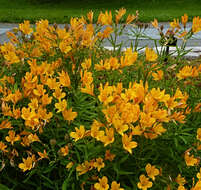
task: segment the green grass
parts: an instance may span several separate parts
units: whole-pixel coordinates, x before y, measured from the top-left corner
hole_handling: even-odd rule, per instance
[[[0,22],[21,22],[25,19],[31,20],[33,22],[40,19],[48,19],[51,23],[55,22],[60,23],[64,23],[69,22],[69,17],[76,16],[85,15],[89,10],[93,10],[95,12],[95,16],[96,20],[99,11],[110,10],[114,11],[119,8],[124,7],[127,9],[127,13],[135,13],[136,10],[139,10],[140,16],[140,20],[144,22],[148,22],[156,18],[160,21],[169,21],[176,17],[180,17],[186,12],[189,16],[191,20],[193,16],[201,16],[201,5],[200,0],[142,0],[78,0],[73,0],[75,1],[67,0],[59,0],[51,1],[47,2],[47,0],[44,2],[37,0],[0,0]]]

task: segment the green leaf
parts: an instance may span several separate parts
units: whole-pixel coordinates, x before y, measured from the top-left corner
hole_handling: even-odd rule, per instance
[[[133,175],[134,173],[135,172],[123,171],[119,170],[118,173],[120,175]]]
[[[32,170],[29,174],[27,178],[23,181],[23,183],[27,183],[27,181],[38,171],[36,170]]]
[[[69,182],[70,178],[72,174],[75,169],[75,165],[71,170],[68,176],[64,181],[62,185],[62,190],[67,190],[67,189]]]
[[[52,188],[53,184],[52,180],[45,176],[41,174],[40,177],[43,178],[44,182],[43,184],[47,187],[48,187]]]
[[[175,147],[178,147],[178,139],[176,138],[174,138],[174,141]]]
[[[18,88],[18,84],[16,82],[14,85],[14,90],[16,91]]]
[[[184,143],[187,144],[187,141],[184,137],[180,136],[178,137],[182,140],[183,140]]]
[[[128,159],[129,155],[128,153],[127,155],[122,158],[119,162],[119,163],[123,163]]]
[[[8,187],[2,184],[0,184],[0,190],[10,190]]]

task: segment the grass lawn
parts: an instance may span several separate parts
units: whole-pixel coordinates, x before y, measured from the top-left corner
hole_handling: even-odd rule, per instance
[[[147,22],[152,21],[155,17],[160,21],[169,21],[174,18],[179,17],[186,13],[189,15],[190,19],[194,16],[201,16],[201,4],[199,0],[141,0],[83,0],[74,0],[76,1],[67,0],[51,1],[47,2],[47,0],[0,0],[0,22],[21,22],[25,19],[34,22],[39,19],[44,18],[48,19],[51,23],[55,22],[60,23],[64,23],[69,22],[69,18],[73,16],[78,16],[85,15],[90,10],[94,10],[96,20],[99,11],[110,10],[114,11],[119,8],[124,7],[127,9],[127,14],[132,12],[134,15],[136,10],[139,10],[140,16],[140,21]]]

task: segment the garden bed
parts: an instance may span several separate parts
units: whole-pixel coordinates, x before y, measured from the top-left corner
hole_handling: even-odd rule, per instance
[[[112,12],[101,12],[96,26],[92,25],[93,21],[93,12],[89,12],[84,18],[71,18],[69,26],[62,29],[56,25],[50,26],[47,20],[38,21],[35,27],[31,27],[30,22],[25,20],[15,31],[6,33],[11,41],[0,46],[0,63],[1,67],[0,82],[0,101],[1,107],[0,130],[0,189],[28,190],[51,190],[106,189],[116,190],[151,189],[182,190],[186,189],[199,190],[201,185],[200,174],[201,108],[201,68],[200,59],[190,61],[183,58],[185,54],[185,44],[179,49],[180,55],[174,58],[166,51],[158,52],[146,46],[145,53],[139,54],[137,43],[121,52],[121,44],[115,44],[116,37],[122,34],[117,31],[117,26],[127,10],[121,8],[114,16],[116,22],[112,21]],[[181,26],[185,27],[188,18],[186,14],[181,20],[181,23],[174,21],[170,23],[171,36],[168,32],[161,36],[164,50],[171,37],[181,34],[183,39],[187,40],[195,33],[201,31],[201,19],[197,17],[193,19],[192,28],[184,34]],[[137,23],[137,15],[130,15],[125,18],[127,25]],[[113,47],[112,51],[105,50],[102,44],[103,40],[108,40]],[[159,31],[156,19],[152,24]],[[108,25],[105,29],[101,30],[104,25]]]

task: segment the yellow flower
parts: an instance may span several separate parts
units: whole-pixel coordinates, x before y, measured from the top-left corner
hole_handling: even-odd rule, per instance
[[[20,163],[18,166],[19,168],[23,170],[23,172],[28,171],[26,170],[30,170],[34,167],[33,163],[34,165],[34,156],[30,157],[26,157],[28,158],[26,159],[23,158],[23,163]]]
[[[199,180],[196,184],[191,190],[200,190],[201,188],[201,180]]]
[[[156,121],[156,119],[151,116],[151,113],[145,114],[147,113],[141,112],[140,115],[140,121],[141,127],[145,128],[148,127],[152,127],[152,126]]]
[[[4,55],[4,57],[8,62],[8,64],[18,63],[20,61],[19,57],[14,53],[16,52],[8,52],[8,53]]]
[[[132,149],[137,147],[137,142],[133,141],[132,140],[132,135],[129,135],[129,136],[126,134],[125,133],[122,137],[122,140],[123,148],[129,152],[131,155],[132,153]]]
[[[104,176],[100,179],[99,177],[99,183],[95,183],[95,185],[94,186],[96,190],[108,190],[109,189],[108,180],[106,176]]]
[[[4,116],[11,116],[12,117],[13,116],[10,106],[4,102],[2,102],[2,107],[1,105],[2,112]]]
[[[43,88],[44,86],[40,84],[41,85],[37,85],[36,89],[33,90],[33,93],[37,96],[43,96],[45,94],[46,90]]]
[[[60,152],[62,155],[63,156],[64,156],[68,155],[69,151],[68,145],[65,146],[61,148],[60,147]]]
[[[105,160],[113,161],[115,156],[115,154],[113,154],[109,151],[111,150],[106,150],[105,155]]]
[[[81,92],[84,93],[88,94],[92,96],[94,96],[94,91],[93,93],[94,89],[94,85],[92,84],[88,85],[84,86],[86,87],[81,88]]]
[[[166,102],[170,99],[170,95],[169,94],[165,94],[165,90],[160,91],[160,90],[161,89],[157,88],[158,89],[152,88],[150,92],[150,93],[153,98],[154,99],[159,102]]]
[[[11,145],[15,144],[13,143],[20,140],[20,136],[18,135],[15,136],[15,131],[11,130],[9,130],[8,134],[10,135],[5,137],[6,141],[11,143]]]
[[[193,19],[192,31],[193,33],[197,33],[197,32],[201,31],[201,18],[200,20],[199,16],[195,17]]]
[[[38,107],[38,99],[37,98],[33,98],[32,100],[31,98],[31,103],[28,104],[29,108],[33,109],[31,110],[36,110]]]
[[[116,130],[119,134],[123,136],[124,132],[126,132],[128,129],[128,125],[123,123],[123,120],[120,119],[118,115],[115,119],[115,117],[114,115],[112,122]]]
[[[196,112],[201,112],[201,103],[198,103],[195,107],[193,111]]]
[[[91,68],[91,58],[87,59],[85,59],[83,63],[81,65],[84,70],[87,70]]]
[[[136,127],[132,126],[131,125],[132,133],[130,134],[135,135],[140,135],[138,136],[142,135],[145,130],[141,127],[138,125]]]
[[[126,24],[130,24],[132,22],[138,17],[134,15],[131,15],[129,14],[126,20]]]
[[[32,31],[33,33],[33,30],[34,29],[30,28],[30,22],[26,20],[25,19],[24,23],[19,24],[19,28],[25,35],[29,35]]]
[[[5,152],[3,153],[7,152],[6,147],[7,149],[7,145],[5,145],[1,140],[0,142],[0,151]]]
[[[201,141],[201,128],[198,128],[197,131],[197,139]]]
[[[72,50],[71,46],[70,46],[63,40],[64,41],[60,42],[59,47],[61,51],[62,52],[66,54]]]
[[[104,137],[103,135],[101,139],[100,139],[104,144],[104,146],[108,146],[106,145],[110,144],[114,142],[114,129],[112,128],[107,129],[106,127],[106,134]]]
[[[59,78],[58,76],[59,80],[60,85],[64,86],[65,87],[70,87],[71,84],[69,75],[68,74],[68,73],[62,70],[62,72],[57,74],[59,74]]]
[[[58,86],[55,90],[55,92],[53,94],[54,97],[59,100],[65,97],[67,95],[65,94],[67,93],[63,92],[62,91]]]
[[[9,94],[11,102],[12,101],[15,105],[21,98],[22,100],[22,93],[18,90],[20,89],[16,90],[14,94]]]
[[[93,169],[93,163],[91,162],[85,161],[84,163],[80,164],[76,167],[76,171],[80,173],[77,175],[82,175]]]
[[[44,149],[43,153],[41,152],[37,152],[40,157],[38,160],[47,159],[48,159],[48,156],[46,150]]]
[[[64,40],[69,39],[70,38],[70,34],[67,32],[65,28],[63,29],[62,29],[58,27],[56,30],[57,34],[58,34],[58,38]]]
[[[27,136],[23,136],[25,137],[22,137],[22,140],[21,145],[24,146],[28,146],[26,147],[30,146],[30,142]]]
[[[179,185],[177,190],[186,190],[186,189],[183,185]]]
[[[200,172],[196,173],[198,174],[196,175],[199,180],[201,179],[201,169],[200,167]]]
[[[155,169],[155,166],[151,166],[151,164],[147,164],[145,168],[148,176],[154,181],[155,180],[155,176],[159,175],[159,171],[156,167]]]
[[[23,107],[22,109],[21,118],[23,118],[25,120],[29,120],[35,115],[35,111],[32,111],[30,107],[27,108]]]
[[[185,158],[186,165],[189,166],[194,166],[198,164],[199,162],[198,158],[195,158],[194,155],[191,155],[191,157],[189,151],[186,151],[185,154],[184,158]]]
[[[60,88],[58,88],[59,84],[60,83],[56,82],[56,78],[48,78],[45,84],[51,89],[56,89],[54,90],[58,89]],[[57,96],[56,95],[56,97],[57,97]]]
[[[74,164],[73,162],[69,162],[66,166],[66,169],[70,170]]]
[[[105,11],[105,14],[101,12],[98,17],[98,22],[96,23],[103,25],[112,25],[112,14],[110,10],[108,14],[108,11]]]
[[[45,106],[51,103],[52,99],[52,97],[48,97],[48,94],[44,94],[46,95],[43,95],[41,99],[42,105],[43,106]]]
[[[133,64],[137,59],[138,54],[137,52],[133,52],[131,48],[127,48],[125,52],[124,51],[124,56],[121,56],[120,63],[120,68],[124,68],[124,67],[133,65]]]
[[[5,129],[10,129],[14,128],[12,127],[10,122],[6,119],[7,120],[3,120],[0,125],[0,130]]]
[[[119,64],[117,59],[113,57],[112,57],[108,59],[107,59],[104,60],[104,63],[102,59],[99,64],[95,64],[95,68],[97,71],[106,70],[113,70],[118,69],[120,65]]]
[[[73,121],[77,116],[77,112],[72,112],[72,108],[68,109],[69,110],[65,109],[62,113],[64,119],[68,121]]]
[[[120,188],[120,183],[118,183],[115,181],[113,181],[111,185],[111,190],[124,190],[124,188]]]
[[[99,88],[100,94],[98,97],[99,100],[105,105],[106,105],[113,101],[114,98],[112,94],[113,94],[114,90],[114,87],[112,86],[108,86],[108,82],[107,82],[104,87],[104,89],[102,84],[101,83]]]
[[[137,185],[138,187],[138,188],[143,190],[147,190],[147,189],[152,187],[152,182],[150,182],[148,178],[147,179],[145,175],[141,175],[139,179],[140,179],[140,183],[139,181]]]
[[[85,70],[86,71],[79,73],[81,74],[81,78],[82,86],[86,86],[92,84],[93,80],[93,78],[92,74],[93,76],[92,72],[88,72]]]
[[[42,56],[42,53],[38,47],[34,47],[36,48],[33,48],[31,54],[30,53],[31,57],[38,57]]]
[[[174,96],[175,99],[184,99],[184,96],[179,88],[177,88]]]
[[[52,112],[47,113],[47,109],[40,107],[38,110],[38,117],[41,118],[41,119],[46,121],[47,123],[49,119],[53,116]]]
[[[162,70],[158,70],[157,73],[152,73],[152,75],[155,81],[162,80],[163,76],[163,71]]]
[[[160,122],[169,122],[170,119],[169,119],[167,110],[163,109],[165,110],[159,109],[157,111],[153,111],[151,115],[151,116]]]
[[[187,14],[183,14],[185,15],[181,17],[181,21],[185,29],[186,25],[187,21],[188,23],[188,18]]]
[[[116,24],[120,23],[119,22],[119,21],[126,12],[126,9],[122,8],[118,10],[116,10],[117,15],[116,13],[116,19],[115,17],[116,21]]]
[[[176,183],[177,183],[182,186],[186,183],[186,182],[185,178],[181,177],[181,174],[178,174],[177,178],[175,179]]]
[[[155,26],[153,27],[158,28],[158,23],[157,19],[153,19],[155,20],[152,22],[151,21],[152,26]]]
[[[70,135],[73,139],[74,137],[75,142],[78,140],[83,138],[85,134],[85,127],[82,125],[80,125],[80,129],[76,128],[78,127],[75,128],[76,132],[71,132]]]
[[[58,109],[57,113],[62,112],[66,109],[67,105],[67,101],[64,99],[61,101],[60,99],[58,103],[55,103],[55,108]]]
[[[152,130],[157,136],[162,134],[162,133],[166,132],[166,131],[165,127],[164,129],[161,123],[157,124],[155,123],[152,129]]]
[[[96,138],[98,140],[99,140],[104,136],[105,132],[103,131],[99,131],[100,127],[104,126],[104,125],[96,120],[95,119],[91,127],[91,137]]]
[[[174,120],[172,121],[177,121],[181,123],[185,123],[185,119],[184,121],[185,117],[185,115],[183,115],[183,112],[174,112],[170,117],[170,119]]]
[[[102,158],[96,158],[96,161],[94,163],[94,167],[97,168],[98,172],[100,172],[101,168],[104,168],[105,166],[105,165]]]
[[[10,31],[6,32],[7,37],[8,37],[13,44],[18,44],[19,42],[19,41],[16,35],[12,32],[8,32]],[[14,29],[13,28],[13,30],[14,30]]]
[[[170,24],[170,25],[173,29],[176,28],[180,29],[179,20],[179,19],[176,20],[175,18],[172,23],[171,21]]]
[[[114,70],[118,69],[120,65],[119,66],[118,59],[115,57],[110,57],[108,60],[110,66],[112,70]]]
[[[151,49],[147,47],[146,46],[145,53],[146,57],[146,61],[148,61],[153,62],[157,60],[158,56],[153,49]]]
[[[192,67],[193,66],[184,66],[180,71],[179,69],[179,74],[178,72],[176,76],[180,79],[178,80],[180,80],[184,79],[188,77],[192,77],[193,72]]]
[[[37,135],[38,134],[29,134],[31,135],[27,135],[29,136],[27,137],[30,143],[36,142],[40,142],[40,140]]]
[[[92,22],[93,24],[93,11],[89,11],[91,12],[87,13],[87,17],[91,24]]]

